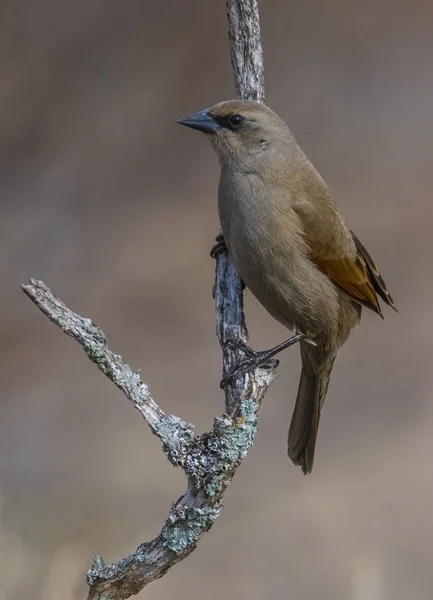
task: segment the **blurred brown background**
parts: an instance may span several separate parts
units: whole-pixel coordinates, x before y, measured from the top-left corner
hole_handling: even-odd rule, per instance
[[[233,96],[223,0],[103,0],[4,0],[0,3],[1,373],[0,420],[0,600],[71,600],[85,597],[84,575],[96,551],[111,562],[158,534],[171,504],[184,489],[183,475],[168,464],[157,442],[123,396],[90,363],[76,345],[43,317],[18,288],[30,276],[41,278],[75,310],[94,319],[107,333],[111,347],[138,369],[163,408],[193,422],[203,431],[222,410],[219,351],[215,337],[212,299],[213,263],[207,254],[217,231],[216,194],[218,167],[212,151],[200,137],[176,125],[176,118]],[[286,436],[299,376],[298,350],[283,354],[280,375],[263,404],[257,441],[226,495],[226,509],[194,554],[140,594],[152,600],[196,598],[326,600],[425,600],[433,598],[433,540],[432,269],[433,5],[430,0],[336,0],[303,2],[262,0],[261,11],[268,103],[283,116],[339,201],[347,219],[380,265],[400,309],[400,316],[387,309],[385,322],[368,312],[338,359],[322,423],[314,473],[306,479],[286,458]],[[247,293],[247,317],[253,347],[267,348],[287,335]]]

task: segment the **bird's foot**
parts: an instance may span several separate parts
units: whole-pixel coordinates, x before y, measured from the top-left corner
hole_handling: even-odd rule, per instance
[[[254,370],[259,367],[268,370],[276,368],[279,364],[279,360],[274,358],[276,354],[304,339],[304,334],[300,333],[296,333],[292,337],[280,344],[269,350],[263,351],[255,351],[242,342],[233,340],[230,340],[226,343],[237,349],[242,350],[247,357],[241,361],[228,373],[222,378],[220,385],[223,388],[234,379]]]
[[[234,379],[254,370],[258,367],[269,369],[275,368],[279,365],[279,360],[270,358],[267,351],[255,351],[244,343],[239,340],[231,340],[233,339],[227,341],[226,346],[230,346],[234,350],[240,350],[245,354],[245,358],[236,364],[223,378],[219,384],[222,389]]]
[[[220,255],[223,253],[228,251],[224,238],[222,234],[219,234],[216,238],[216,243],[212,248],[210,252],[210,254],[211,258],[215,259]]]

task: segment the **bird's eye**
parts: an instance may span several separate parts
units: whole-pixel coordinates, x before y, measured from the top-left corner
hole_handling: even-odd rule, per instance
[[[231,127],[234,128],[239,128],[242,124],[244,120],[243,116],[239,114],[234,114],[229,117],[228,121]]]

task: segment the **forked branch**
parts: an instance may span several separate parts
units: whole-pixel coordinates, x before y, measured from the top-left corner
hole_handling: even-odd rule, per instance
[[[208,531],[219,514],[226,489],[253,442],[257,429],[257,416],[260,405],[268,387],[275,377],[275,372],[258,369],[225,386],[225,413],[215,418],[212,429],[204,434],[196,434],[193,424],[182,421],[178,416],[165,414],[152,398],[148,388],[138,372],[134,372],[120,357],[108,348],[105,334],[94,322],[71,311],[43,282],[32,280],[22,288],[29,297],[62,331],[76,340],[90,359],[125,395],[142,416],[154,434],[161,440],[164,452],[172,464],[182,468],[187,478],[187,490],[173,505],[159,535],[152,541],[144,543],[132,554],[115,563],[108,565],[97,555],[86,577],[90,588],[88,600],[121,600],[136,594],[146,585],[165,574],[170,567],[187,557],[196,547],[202,534]],[[227,0],[230,48],[237,95],[242,98],[260,101],[264,99],[263,61],[257,0]],[[217,334],[223,353],[223,373],[227,373],[244,357],[241,349],[226,343],[230,340],[246,342],[248,337],[243,314],[243,285],[227,253],[222,253],[217,257],[214,291],[216,310]]]

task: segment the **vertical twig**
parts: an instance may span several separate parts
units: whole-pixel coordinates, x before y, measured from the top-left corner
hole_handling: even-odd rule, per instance
[[[249,100],[264,102],[264,75],[263,54],[261,42],[258,5],[257,0],[226,0],[229,39],[231,60],[237,97]],[[232,351],[224,345],[228,339],[237,339],[243,342],[247,342],[248,334],[245,322],[243,308],[243,284],[235,266],[227,253],[221,253],[216,260],[216,271],[214,292],[217,320],[217,334],[223,350],[223,373],[227,373],[244,357],[237,351]],[[230,415],[234,415],[240,403],[237,387],[227,385],[225,389],[226,401],[226,412]]]
[[[226,0],[228,23],[228,32],[230,44],[231,60],[234,74],[236,94],[239,98],[261,102],[265,101],[263,52],[261,43],[259,13],[257,0]]]

